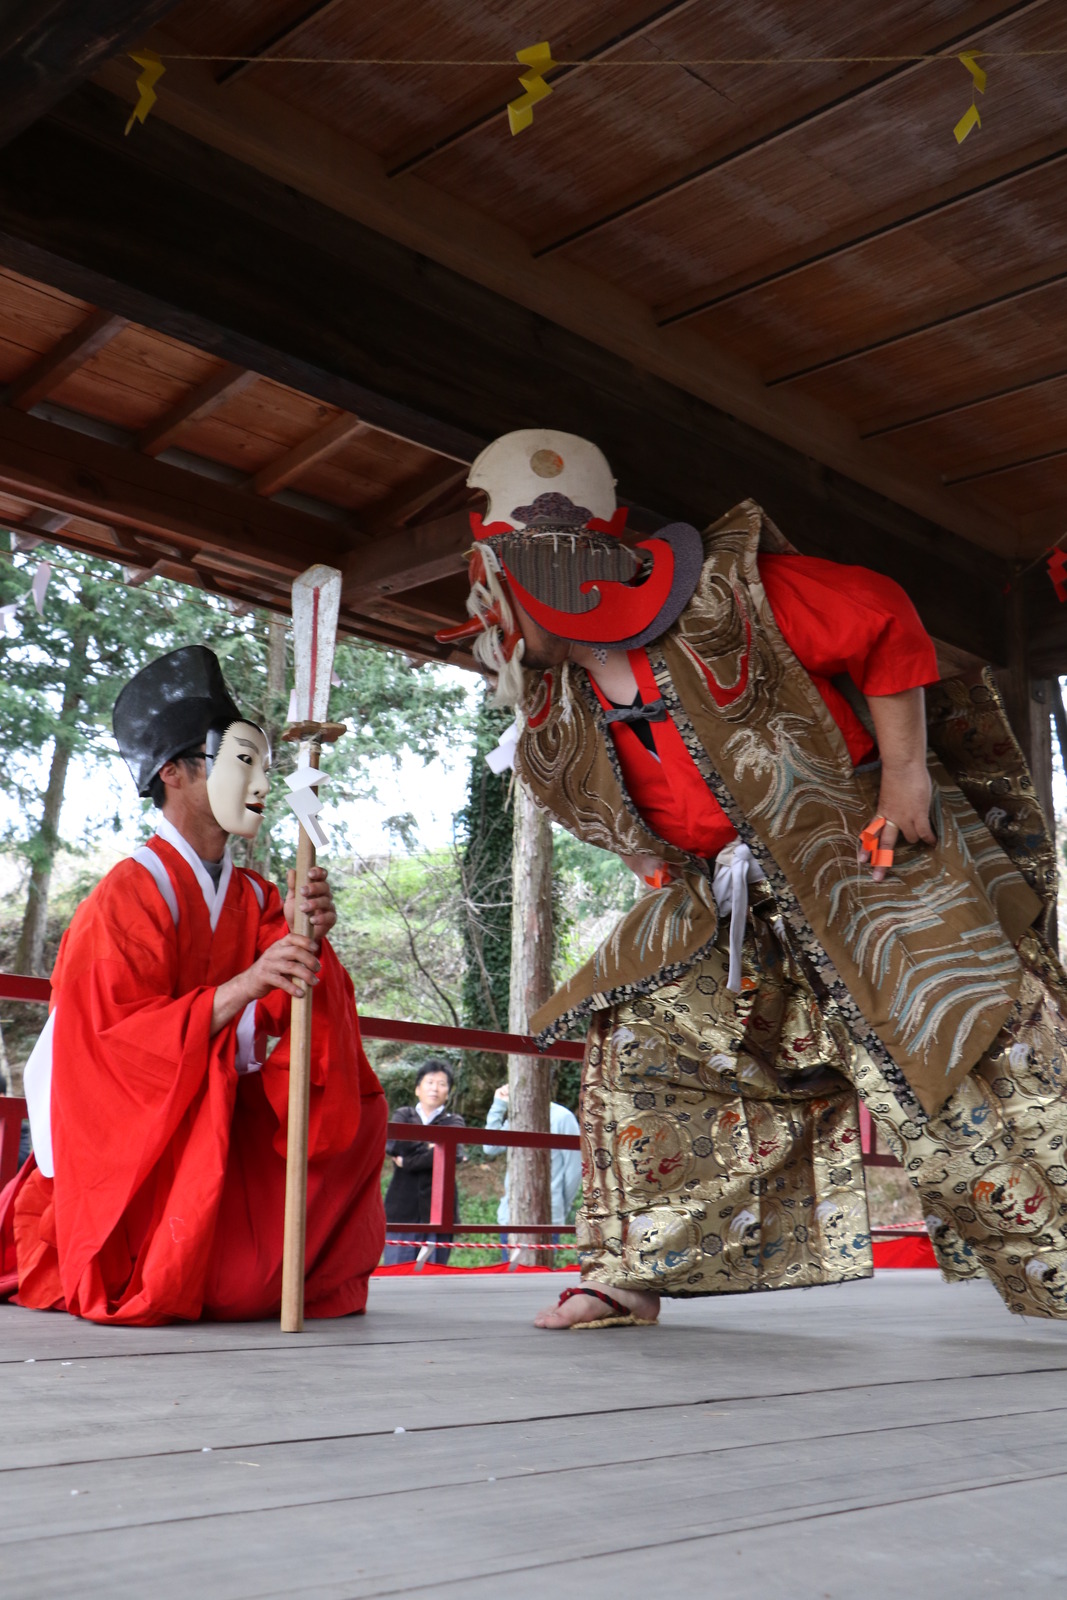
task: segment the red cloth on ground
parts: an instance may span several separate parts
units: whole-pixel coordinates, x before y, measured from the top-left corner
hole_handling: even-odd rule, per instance
[[[55,1020],[51,1109],[55,1180],[26,1164],[8,1214],[17,1255],[20,1305],[68,1311],[95,1321],[150,1325],[180,1318],[252,1319],[276,1314],[280,1305],[288,1077],[288,998],[276,991],[257,1007],[257,1026],[281,1040],[259,1073],[238,1076],[234,1066],[237,1020],[209,1035],[214,990],[247,967],[287,930],[277,890],[261,878],[262,912],[248,876],[235,869],[214,934],[204,899],[190,866],[158,837],[150,844],[165,864],[180,907],[177,928],[150,874],[134,860],[117,865],[79,908],[61,946],[53,977]],[[379,1182],[387,1114],[384,1096],[362,1049],[351,981],[325,942],[319,984],[314,992],[305,1307],[309,1317],[340,1315],[365,1308],[368,1277],[380,1257],[385,1226]]]
[[[887,1269],[937,1269],[937,1261],[928,1238],[924,1236],[907,1236],[894,1239],[873,1241],[873,1261],[876,1272]],[[390,1276],[491,1274],[500,1275],[515,1273],[578,1273],[578,1267],[519,1266],[513,1268],[507,1263],[495,1263],[484,1266],[466,1267],[440,1266],[428,1263],[419,1269],[413,1262],[394,1266],[377,1268],[374,1276],[379,1277]]]
[[[843,736],[854,766],[871,756],[874,744],[853,710],[829,679],[846,673],[864,694],[890,695],[935,682],[939,676],[934,648],[905,592],[893,581],[866,569],[798,555],[765,553],[758,556],[760,576],[783,638],[814,682]],[[660,838],[700,856],[711,857],[737,837],[733,828],[703,781],[672,720],[650,723],[657,753],[655,757],[626,723],[611,726],[626,787],[638,811]],[[655,701],[659,694],[645,650],[633,650],[628,654],[644,702]],[[591,678],[602,705],[609,704]]]
[[[910,1235],[889,1239],[873,1240],[873,1260],[876,1271],[892,1268],[907,1269],[937,1269],[937,1261],[930,1239],[924,1235]]]

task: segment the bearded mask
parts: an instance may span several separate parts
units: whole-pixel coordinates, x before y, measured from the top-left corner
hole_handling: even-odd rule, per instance
[[[477,545],[471,556],[471,622],[436,635],[442,643],[473,637],[475,655],[498,676],[498,702],[515,701],[521,693],[522,638],[515,603],[549,634],[581,644],[618,649],[636,648],[660,636],[676,621],[696,588],[703,561],[702,541],[695,527],[676,523],[630,548],[622,540],[627,511],[617,507],[609,465],[595,445],[576,436],[547,430],[522,430],[499,438],[477,458],[467,482],[485,490],[490,499],[487,514],[470,517]]]

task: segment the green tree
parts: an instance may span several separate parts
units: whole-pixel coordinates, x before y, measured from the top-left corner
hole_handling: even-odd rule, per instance
[[[188,643],[205,643],[218,654],[230,688],[244,713],[267,729],[281,776],[292,767],[294,749],[281,741],[292,673],[287,623],[260,610],[237,615],[227,600],[157,577],[136,588],[123,584],[118,566],[75,552],[42,548],[0,563],[0,604],[21,601],[12,636],[0,640],[0,738],[5,759],[0,765],[0,790],[17,804],[19,820],[4,828],[0,844],[23,859],[28,869],[28,897],[16,957],[19,971],[41,970],[51,876],[59,842],[63,801],[72,758],[103,762],[114,757],[111,710],[119,688],[150,659]],[[374,793],[367,769],[370,759],[384,756],[397,762],[409,751],[427,761],[465,735],[467,691],[443,679],[440,668],[414,666],[398,653],[359,641],[344,641],[338,646],[331,710],[350,730],[328,757],[330,805],[342,811],[336,825],[340,843],[344,841],[343,802]],[[295,855],[296,824],[286,806],[286,786],[273,783],[264,827],[254,849],[239,844],[238,857],[271,875]],[[33,571],[42,554],[55,566],[42,617],[27,598]],[[38,786],[42,751],[51,747],[44,790]],[[86,826],[75,826],[73,842],[83,846],[91,841]]]
[[[347,843],[344,804],[375,794],[370,764],[383,757],[398,765],[407,754],[428,762],[466,740],[469,721],[468,690],[434,665],[414,665],[400,653],[365,641],[346,639],[338,643],[334,664],[335,685],[330,696],[330,715],[346,724],[347,732],[336,745],[324,749],[322,765],[330,780],[321,793],[330,810],[329,832],[334,855]],[[234,841],[235,859],[270,876],[280,876],[296,854],[297,824],[288,806],[288,790],[280,779],[292,769],[297,748],[283,741],[290,687],[294,680],[291,629],[285,619],[258,610],[236,619],[220,609],[217,601],[194,593],[199,638],[217,652],[229,687],[242,711],[265,729],[272,747],[274,774],[262,825],[254,846]],[[396,834],[411,843],[411,817],[391,818]]]
[[[118,566],[79,555],[42,548],[31,557],[17,556],[0,563],[0,602],[21,601],[11,634],[0,641],[0,722],[4,759],[0,766],[0,789],[18,806],[18,819],[4,828],[1,843],[20,857],[28,869],[27,901],[15,958],[19,971],[41,970],[51,875],[60,840],[60,821],[70,764],[75,755],[93,760],[110,754],[110,709],[119,686],[161,648],[169,626],[169,604],[155,583],[134,591],[122,584]],[[39,558],[46,555],[54,567],[42,614],[38,615],[27,593]],[[43,790],[37,786],[42,751],[50,748],[48,774]],[[76,834],[78,843],[88,842],[84,826]]]
[[[462,991],[464,1025],[506,1032],[508,1025],[511,954],[513,820],[509,800],[511,773],[493,774],[484,760],[512,719],[510,713],[491,706],[487,691],[482,697],[473,722],[473,738],[467,804],[456,817],[460,883],[459,920],[465,958]],[[506,1070],[505,1058],[484,1052],[467,1052],[459,1086],[463,1112],[476,1116],[487,1108],[494,1087]]]

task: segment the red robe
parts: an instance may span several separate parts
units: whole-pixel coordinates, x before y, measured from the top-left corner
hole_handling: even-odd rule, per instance
[[[936,653],[907,594],[893,581],[866,569],[798,555],[763,553],[758,558],[761,579],[783,638],[813,681],[838,726],[856,766],[873,754],[873,741],[831,678],[848,675],[863,693],[877,696],[893,694],[938,681]],[[705,783],[672,720],[650,723],[657,754],[653,755],[626,723],[610,725],[629,796],[646,822],[663,841],[710,859],[737,836],[733,827]],[[660,696],[645,650],[632,650],[628,653],[643,702],[654,702]],[[593,688],[605,708],[609,703],[591,677]]]
[[[261,879],[262,911],[249,875],[235,869],[213,934],[204,897],[189,864],[164,839],[150,843],[166,867],[179,907],[177,926],[148,870],[132,859],[114,868],[80,907],[62,942],[53,977],[55,1020],[51,1105],[54,1180],[27,1162],[7,1213],[17,1259],[19,1304],[42,1309],[64,1309],[99,1323],[158,1324],[174,1319],[250,1319],[273,1316],[280,1306],[288,1079],[289,999],[276,990],[256,1007],[256,1028],[281,1039],[260,1072],[238,1076],[235,1066],[237,1020],[210,1035],[213,993],[288,931],[275,887]],[[314,992],[306,1266],[306,1314],[313,1318],[364,1310],[368,1278],[381,1254],[385,1228],[380,1186],[387,1112],[384,1096],[362,1049],[351,981],[326,941],[319,984]]]

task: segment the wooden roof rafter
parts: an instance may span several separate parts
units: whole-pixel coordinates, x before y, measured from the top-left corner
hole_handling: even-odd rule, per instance
[[[1067,367],[1061,367],[1036,377],[998,388],[950,405],[900,419],[891,423],[864,430],[862,438],[877,438],[963,414],[994,402],[1026,394],[1046,385],[1061,381],[1067,377]]]
[[[215,80],[219,87],[235,82],[260,66],[268,65],[271,57],[283,54],[311,25],[323,22],[351,0],[314,0],[313,4],[285,25],[246,47],[242,53],[248,57],[244,60],[229,62],[217,74]]]
[[[918,558],[930,630],[950,642],[970,639],[993,660],[1000,658],[1001,562],[976,547],[989,528],[992,547],[1003,553],[1007,522],[946,494],[930,472],[910,505],[896,463],[878,464],[866,483],[825,434],[813,448],[804,432],[820,415],[816,405],[779,442],[744,416],[745,396],[725,391],[731,369],[671,342],[662,371],[648,361],[636,390],[634,327],[618,347],[562,325],[432,258],[333,208],[190,138],[160,115],[149,120],[135,150],[123,139],[111,96],[88,88],[17,143],[0,170],[0,257],[8,269],[41,278],[67,293],[98,303],[106,288],[116,308],[142,324],[267,376],[442,456],[469,461],[493,434],[551,415],[562,428],[593,433],[620,471],[620,494],[667,517],[698,518],[753,491],[753,473],[771,512],[787,499],[792,530],[817,553],[870,561],[895,575],[910,575]],[[460,514],[451,550],[426,534],[412,562],[443,562],[450,573],[470,540],[468,518]],[[158,258],[167,262],[163,286],[135,246],[149,206]],[[374,575],[383,588],[412,582],[411,563]],[[314,300],[294,306],[287,296],[294,280],[315,284]],[[594,310],[617,330],[612,297],[599,288]],[[209,256],[180,248],[190,234],[219,242]],[[391,537],[370,542],[364,553],[388,564]],[[242,85],[232,103],[243,116],[256,89]],[[231,97],[214,95],[212,114],[225,122]],[[289,120],[272,109],[268,132],[283,136]],[[188,106],[177,83],[167,113]],[[146,166],[153,172],[150,197],[139,178]],[[350,573],[349,596],[363,580],[359,570]]]
[[[32,363],[28,370],[9,385],[3,395],[2,403],[28,411],[57,390],[66,380],[127,326],[127,318],[102,310],[96,310],[52,348]]]
[[[840,88],[829,97],[821,88],[809,94],[791,98],[788,112],[779,106],[738,133],[725,138],[666,173],[602,207],[598,212],[561,232],[545,236],[531,248],[535,259],[551,255],[687,190],[708,177],[815,126],[840,111],[851,108],[891,85],[904,81],[929,64],[925,60],[910,60],[888,66],[873,63],[852,68],[843,75]],[[928,28],[884,49],[880,54],[919,57],[961,50],[976,43],[990,30],[1005,23],[1018,21],[1047,4],[1049,0],[1019,0],[1005,7],[1002,0],[984,0],[971,6],[964,21],[947,32],[943,26]]]
[[[955,476],[946,476],[945,481],[947,486],[963,485],[1002,475],[1051,461],[1067,458],[1067,446],[1042,452],[1026,457],[1018,457],[1012,452],[987,458],[980,467]]]
[[[83,0],[51,0],[51,4],[8,5],[0,15],[0,73],[5,91],[0,98],[0,147],[38,119],[117,51],[136,44],[175,7],[175,0]]]
[[[505,94],[495,91],[483,97],[479,102],[460,111],[448,127],[442,128],[427,142],[424,138],[385,162],[387,177],[396,178],[415,171],[432,159],[456,147],[504,115],[509,101],[515,98],[516,90],[513,84]],[[586,64],[608,59],[627,44],[644,37],[664,22],[675,19],[693,8],[698,0],[667,0],[650,12],[647,0],[640,0],[639,4],[630,6],[622,16],[614,14],[609,35],[602,34],[567,46],[567,55]],[[583,70],[581,65],[564,65],[550,76],[553,91],[567,78]],[[563,49],[558,40],[553,47]]]
[[[101,522],[115,530],[119,553],[134,554],[136,544],[176,560],[215,541],[271,572],[294,575],[312,559],[338,564],[345,554],[344,532],[337,525],[244,492],[197,473],[146,457],[138,452],[8,408],[0,411],[0,488],[58,512]]]
[[[137,440],[139,451],[154,458],[174,445],[187,429],[207,418],[257,381],[259,374],[242,367],[226,362],[220,370],[195,387],[184,397],[143,430]]]
[[[918,323],[911,319],[890,333],[834,351],[804,365],[777,372],[769,372],[764,379],[769,388],[776,388],[833,370],[854,361],[892,349],[911,340],[945,329],[968,318],[988,311],[1017,305],[1044,291],[1067,283],[1067,264],[1061,258],[1052,272],[1043,264],[1041,276],[1035,279],[1032,267],[1021,275],[1015,274],[980,300],[975,300],[972,292],[935,308]]]
[[[457,512],[443,518],[415,525],[349,555],[343,569],[342,599],[353,606],[373,603],[386,597],[433,582],[461,569],[463,554],[471,545],[470,521],[467,512]]]
[[[837,229],[814,248],[807,244],[788,250],[760,267],[755,275],[746,272],[656,309],[657,324],[663,328],[675,326],[742,298],[777,285],[801,273],[834,262],[874,242],[879,242],[932,218],[966,207],[969,203],[1067,160],[1067,144],[1062,133],[1035,142],[1022,151],[1000,155],[970,177],[964,189],[951,181],[892,206],[877,215]]]
[[[369,532],[378,533],[388,530],[398,530],[418,520],[425,520],[443,500],[465,486],[470,465],[437,461],[417,478],[403,485],[372,508]]]
[[[262,496],[273,495],[296,480],[310,467],[334,454],[354,438],[369,431],[366,424],[353,415],[343,412],[313,433],[265,465],[249,480],[248,487],[252,493]]]
[[[241,83],[231,96],[221,94],[201,64],[175,62],[170,87],[139,140],[138,152],[169,147],[192,137],[257,173],[256,184],[279,183],[302,194],[332,232],[350,222],[419,256],[418,272],[426,283],[454,274],[546,321],[554,340],[562,328],[743,422],[988,548],[1003,548],[1005,518],[959,503],[924,470],[860,444],[854,424],[816,402],[797,407],[765,389],[753,364],[727,351],[708,353],[700,343],[657,330],[646,306],[633,294],[560,257],[535,264],[523,239],[461,198],[433,194],[420,176],[388,181],[378,160],[347,135],[324,129],[298,107],[265,94],[255,83]],[[47,168],[64,151],[63,161],[80,161],[66,139],[80,140],[90,123],[96,162],[113,159],[115,110],[92,104],[85,92],[32,134],[53,151],[42,156]],[[409,415],[392,421],[376,406],[370,422],[458,460],[470,460],[487,438],[437,425],[427,430]],[[332,385],[324,392],[312,375],[286,367],[281,380],[366,416],[368,402]],[[114,62],[97,79],[128,104],[131,84],[128,66]],[[238,358],[278,375],[267,357],[246,348]],[[10,265],[37,274],[33,259],[19,252],[8,258]],[[186,147],[199,180],[200,157]],[[0,190],[12,192],[0,171]],[[279,215],[287,209],[279,191]]]

